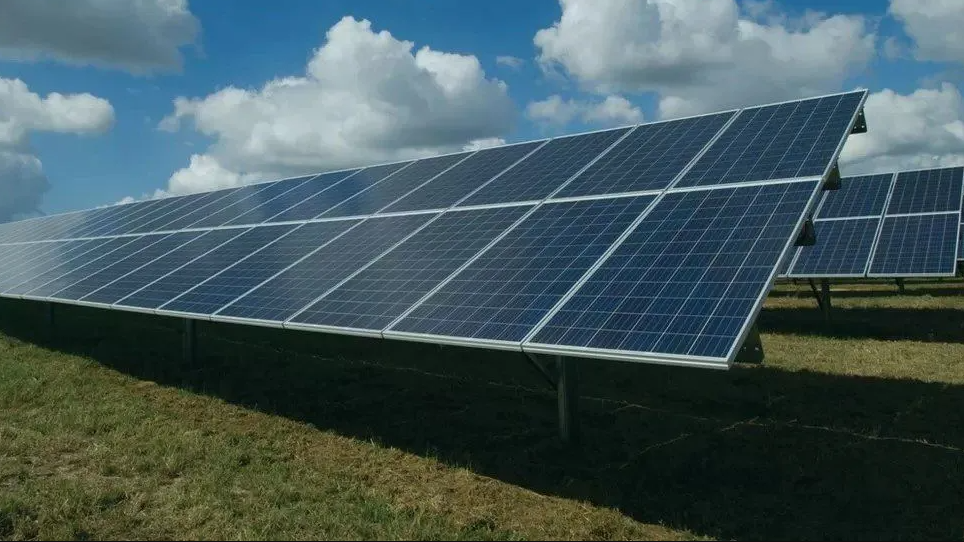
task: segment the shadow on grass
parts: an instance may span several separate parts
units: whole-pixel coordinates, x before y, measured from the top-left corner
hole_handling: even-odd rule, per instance
[[[559,445],[555,437],[554,396],[519,356],[473,350],[201,323],[201,357],[192,367],[181,364],[176,320],[67,307],[58,314],[59,336],[52,342],[38,338],[41,314],[37,305],[0,301],[0,329],[9,335],[91,357],[104,365],[133,376],[222,398],[236,404],[310,423],[320,429],[377,442],[469,468],[480,474],[538,491],[613,507],[642,522],[660,523],[715,537],[746,539],[960,539],[964,531],[964,387],[905,381],[787,372],[760,367],[736,368],[728,373],[583,361],[581,375],[584,395],[609,397],[613,401],[582,401],[583,445],[572,450]],[[370,359],[379,367],[347,360]]]
[[[822,313],[816,307],[812,309],[791,307],[787,308],[763,308],[757,321],[761,331],[790,334],[801,334],[841,338],[866,338],[884,340],[904,340],[928,342],[964,343],[964,311],[957,309],[947,309],[851,308],[833,307],[829,326],[824,322]]]

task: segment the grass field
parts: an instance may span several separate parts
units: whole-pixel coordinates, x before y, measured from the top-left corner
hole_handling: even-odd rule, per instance
[[[642,539],[964,539],[964,282],[947,281],[910,284],[901,297],[892,284],[834,286],[834,325],[826,327],[806,285],[780,285],[770,297],[759,321],[767,362],[761,366],[743,365],[724,372],[586,361],[581,366],[583,445],[566,449],[555,438],[555,396],[519,355],[201,323],[199,359],[192,366],[181,363],[178,320],[58,306],[56,336],[47,337],[42,305],[0,300],[0,539],[69,538],[211,538]]]

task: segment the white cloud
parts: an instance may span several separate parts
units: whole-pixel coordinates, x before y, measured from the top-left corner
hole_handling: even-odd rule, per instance
[[[485,138],[473,140],[463,145],[462,150],[465,151],[474,151],[507,144],[505,139],[495,137],[497,138]]]
[[[44,132],[86,134],[104,132],[112,126],[115,112],[109,102],[86,93],[69,95],[52,93],[44,97],[30,91],[22,80],[0,78],[0,222],[36,211],[49,187],[49,183],[43,171],[41,162],[30,149],[29,136],[31,132]]]
[[[183,61],[180,48],[195,43],[200,29],[199,22],[190,11],[186,0],[4,0],[0,5],[0,57],[18,60],[51,58],[68,63],[118,67],[134,72],[179,70]]]
[[[850,136],[841,156],[841,171],[846,175],[931,167],[964,165],[964,99],[954,85],[945,82],[939,89],[919,89],[908,95],[902,95],[888,89],[869,95],[865,107],[869,132]]]
[[[553,95],[544,100],[531,102],[527,105],[526,114],[532,120],[546,124],[565,125],[577,119],[585,123],[609,126],[639,123],[643,118],[643,114],[640,108],[632,105],[629,101],[620,96],[611,95],[600,101],[590,101],[570,99],[565,101],[560,95]]]
[[[507,55],[497,56],[496,60],[497,64],[505,66],[514,69],[518,70],[525,64],[525,60],[521,58],[516,57]]]
[[[884,57],[889,60],[898,60],[906,57],[906,50],[903,44],[894,36],[890,36],[883,42],[882,52]]]
[[[960,0],[890,0],[889,12],[904,24],[905,31],[916,43],[915,57],[922,60],[947,61],[964,63],[964,6]]]
[[[838,88],[845,79],[864,67],[874,55],[875,36],[862,16],[828,16],[811,12],[795,19],[776,13],[772,2],[749,3],[749,13],[741,13],[735,0],[560,0],[563,15],[552,27],[538,31],[533,40],[540,51],[539,62],[548,71],[563,72],[586,89],[600,94],[655,91],[660,94],[659,110],[662,117],[673,117],[761,102],[810,95]]]
[[[196,130],[216,140],[205,155],[194,156],[189,167],[173,175],[168,187],[173,191],[204,189],[220,186],[256,173],[286,174],[339,168],[453,151],[475,140],[498,137],[509,130],[517,113],[503,81],[487,78],[476,57],[436,51],[424,46],[413,52],[414,43],[396,39],[388,31],[373,32],[369,21],[345,17],[327,31],[327,41],[313,53],[304,75],[280,78],[265,83],[261,89],[226,88],[202,98],[177,98],[174,112],[160,123],[160,129],[175,130],[186,121],[192,121]]]

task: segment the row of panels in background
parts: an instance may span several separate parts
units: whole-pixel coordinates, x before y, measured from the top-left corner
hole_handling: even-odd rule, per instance
[[[964,166],[910,171],[844,178],[840,189],[826,191],[815,214],[814,227],[818,240],[814,246],[799,247],[787,263],[783,275],[789,278],[862,278],[948,277],[956,275],[958,259],[964,259],[964,227],[962,217],[962,195],[964,191]]]
[[[838,134],[863,95],[857,92],[819,99],[698,116],[422,159],[269,182],[199,194],[145,201],[0,225],[0,244],[63,239],[83,239],[148,233],[402,213],[515,203],[537,203],[549,196],[565,199],[617,194],[657,194],[669,186],[694,187],[821,175],[835,152]],[[677,179],[677,174],[689,165],[684,177]]]
[[[493,168],[475,178],[476,190],[447,190],[448,181],[426,192],[426,208],[361,215],[352,212],[307,220],[91,236],[0,245],[0,295],[191,318],[543,353],[722,368],[728,367],[747,334],[784,258],[811,212],[846,139],[858,121],[867,92],[861,91],[687,119],[689,136],[667,140],[635,136],[642,127],[624,130],[604,152],[564,153],[542,163],[538,175],[511,183],[501,181],[509,169]],[[467,206],[472,197],[491,186],[520,195],[516,202]],[[390,198],[373,189],[339,204],[356,207],[372,199],[371,210]],[[472,154],[462,164],[477,156],[525,147],[521,144]],[[565,139],[534,143],[529,154]],[[591,196],[573,192],[592,185]],[[402,173],[423,160],[396,168]],[[717,128],[705,136],[707,121]],[[443,174],[423,184],[433,187]]]

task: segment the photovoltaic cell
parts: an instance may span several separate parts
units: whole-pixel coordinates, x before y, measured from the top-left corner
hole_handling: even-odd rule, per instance
[[[274,225],[253,228],[164,277],[150,284],[119,302],[120,305],[151,309],[156,309],[183,293],[223,270],[244,257],[272,242],[296,227],[291,225]]]
[[[255,190],[250,190],[246,192],[240,192],[233,198],[234,202],[224,206],[191,225],[190,228],[202,228],[222,226],[285,193],[297,187],[315,177],[315,175],[309,175],[279,181],[262,185]]]
[[[222,198],[229,192],[237,189],[231,189],[190,195],[185,197],[181,200],[180,204],[161,216],[145,222],[131,230],[131,233],[144,233],[172,229],[177,229],[178,222],[183,222],[185,217],[196,216],[195,212]]]
[[[436,215],[430,214],[422,214],[368,219],[303,260],[218,312],[218,316],[280,322],[287,319],[376,257],[403,239]]]
[[[357,172],[359,170],[348,170],[338,172],[324,173],[273,199],[266,201],[262,204],[229,221],[224,225],[250,225],[262,223],[294,206],[311,198]]]
[[[413,236],[380,258],[364,270],[290,320],[294,323],[380,331],[465,263],[527,212],[531,207],[518,206],[446,213]]]
[[[540,200],[548,196],[628,132],[632,128],[619,128],[601,132],[554,139],[525,160],[462,202],[459,206],[469,206],[522,201]]]
[[[770,279],[818,187],[817,180],[716,190],[670,193],[660,200],[634,231],[590,277],[533,338],[530,344],[559,345],[619,353],[626,352],[635,359],[643,355],[701,357],[715,363],[726,363],[750,317],[770,284]]]
[[[335,206],[391,176],[407,167],[411,162],[390,164],[365,168],[357,173],[333,185],[327,189],[283,212],[269,219],[269,222],[274,222],[308,220],[316,218]]]
[[[88,250],[72,258],[52,267],[46,267],[38,274],[32,276],[28,279],[13,287],[6,289],[5,293],[16,295],[26,294],[39,287],[66,274],[72,270],[85,265],[104,256],[128,243],[132,242],[135,238],[111,238],[101,240],[101,242],[91,245]]]
[[[146,238],[154,240],[147,247],[124,258],[111,258],[112,265],[92,274],[80,281],[51,295],[54,299],[79,300],[135,270],[146,265],[152,261],[198,237],[205,232],[182,232],[170,234],[151,234]]]
[[[248,186],[223,190],[213,193],[220,196],[211,198],[203,205],[198,206],[189,212],[183,212],[183,206],[167,217],[158,222],[153,229],[157,231],[171,231],[189,228],[196,222],[235,202],[244,194],[250,194],[256,191],[255,187]]]
[[[24,252],[20,259],[12,265],[0,269],[0,292],[5,293],[8,288],[15,286],[30,277],[38,274],[54,266],[59,265],[80,254],[103,241],[81,241],[59,241],[33,244],[32,249]]]
[[[148,202],[155,204],[121,222],[115,222],[110,225],[100,227],[96,232],[96,236],[102,236],[123,235],[131,233],[132,230],[144,224],[169,213],[180,205],[182,201],[183,197],[169,197]]]
[[[131,212],[127,213],[123,216],[117,217],[112,220],[106,220],[99,226],[87,232],[87,236],[93,237],[108,236],[117,231],[123,230],[131,224],[142,220],[147,216],[151,216],[154,210],[165,207],[170,204],[170,201],[162,199],[131,203],[130,206]]]
[[[157,245],[149,248],[131,257],[146,260],[147,264],[125,275],[84,297],[82,301],[107,304],[113,304],[158,279],[179,268],[194,259],[245,231],[244,229],[231,229],[229,230],[211,230],[191,240],[187,240],[177,248],[169,251],[161,250],[168,248]],[[188,232],[176,233],[180,237]]]
[[[161,307],[165,310],[208,315],[212,314],[302,258],[359,222],[358,220],[345,220],[304,224],[291,233],[225,270]]]
[[[576,283],[645,209],[654,196],[642,196],[547,204],[528,217],[475,261],[393,327],[392,331],[464,338],[520,342],[547,313]]]
[[[961,207],[962,184],[964,184],[964,167],[905,172],[899,173],[893,191],[887,214],[919,213],[951,211],[959,211]]]
[[[706,145],[732,117],[735,111],[666,122],[641,125],[614,148],[564,188],[556,197],[565,197],[665,189],[680,172]]]
[[[481,150],[436,178],[430,183],[416,190],[385,209],[384,212],[397,212],[432,209],[443,209],[455,204],[475,190],[543,144],[542,140],[522,144],[499,147]]]
[[[687,173],[677,186],[700,186],[775,179],[821,176],[825,173],[860,107],[866,91],[858,91],[826,97],[761,107],[745,109]]]
[[[120,242],[127,241],[113,251],[85,264],[72,267],[68,272],[45,284],[27,292],[27,295],[35,297],[48,297],[77,282],[108,267],[118,260],[123,259],[145,248],[157,240],[155,235],[150,237],[116,238]]]
[[[881,216],[884,212],[886,201],[893,179],[893,174],[881,174],[843,178],[839,189],[826,191],[816,219],[869,216]]]
[[[816,277],[847,276],[863,276],[870,258],[880,219],[875,218],[815,221],[817,240],[816,245],[803,247],[789,276]]]
[[[323,213],[322,217],[341,217],[373,214],[392,203],[455,164],[469,156],[471,152],[458,154],[422,159],[399,171],[387,179],[357,194]]]
[[[892,276],[903,277],[917,275],[937,274],[954,275],[956,261],[954,248],[957,243],[960,215],[956,213],[942,213],[944,214],[902,216],[885,218],[870,269],[870,276]]]

